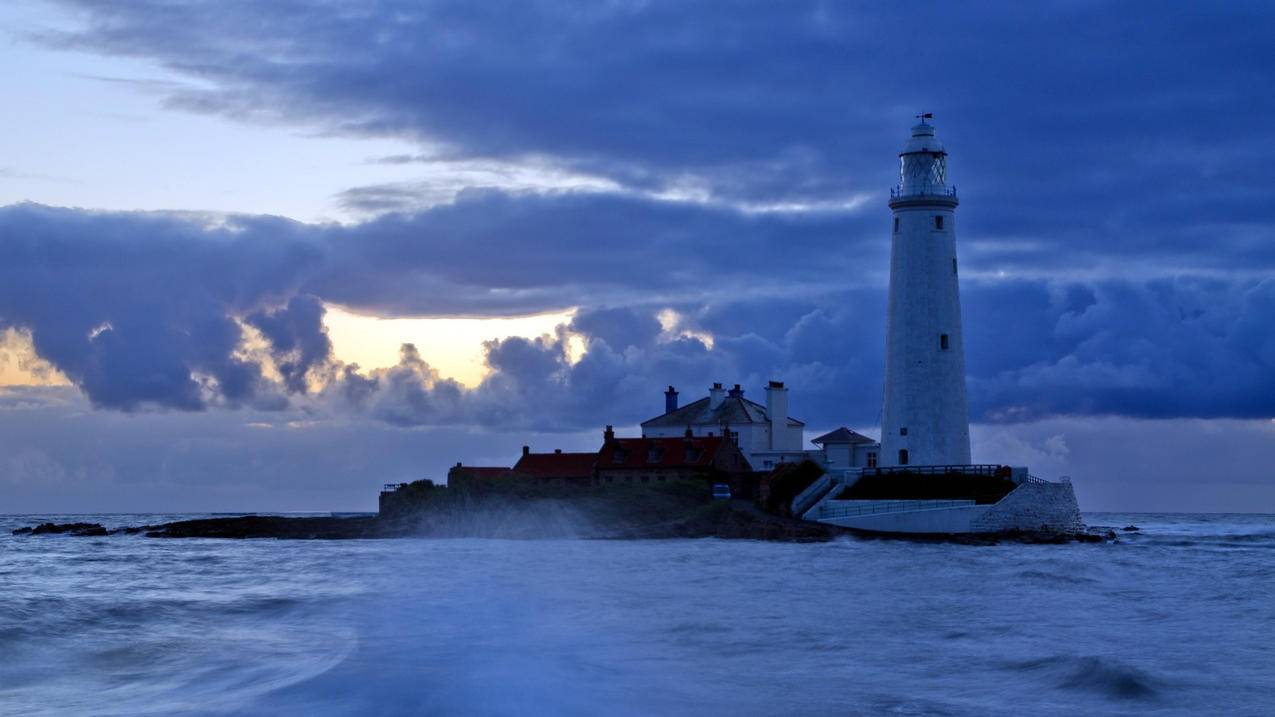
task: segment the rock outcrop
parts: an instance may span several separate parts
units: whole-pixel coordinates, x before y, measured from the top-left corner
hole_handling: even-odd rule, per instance
[[[110,533],[101,525],[94,523],[81,523],[58,524],[52,523],[43,523],[33,527],[20,528],[12,531],[14,535],[28,534],[32,535],[61,534],[84,537],[105,536]]]

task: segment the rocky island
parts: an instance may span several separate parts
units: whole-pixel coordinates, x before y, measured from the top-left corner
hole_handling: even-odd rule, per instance
[[[508,482],[475,490],[450,488],[425,481],[401,485],[378,515],[339,517],[305,517],[270,515],[223,516],[109,529],[96,523],[46,524],[14,530],[14,534],[87,536],[140,535],[155,538],[289,539],[304,540],[415,538],[582,539],[633,539],[712,538],[793,541],[824,541],[846,536],[887,537],[827,524],[797,519],[786,513],[791,493],[803,484],[799,473],[787,487],[782,480],[773,490],[769,504],[746,499],[713,499],[703,486],[687,483],[612,486],[605,488],[559,488]],[[1068,535],[1016,531],[992,535],[910,535],[908,540],[938,540],[987,545],[1008,540],[1019,542],[1057,542],[1106,540],[1107,534]]]

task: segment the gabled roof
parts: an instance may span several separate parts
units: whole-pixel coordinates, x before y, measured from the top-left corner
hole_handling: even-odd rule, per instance
[[[701,436],[695,437],[620,438],[606,442],[597,457],[598,470],[613,469],[630,469],[712,467],[722,444],[722,436]]]
[[[513,468],[514,472],[521,475],[545,478],[592,478],[594,464],[598,457],[598,453],[555,453],[525,453]]]
[[[726,423],[735,426],[747,424],[769,423],[769,418],[765,406],[739,396],[727,396],[716,409],[709,409],[710,398],[706,397],[642,423],[641,427],[681,427],[703,425],[719,426]],[[805,426],[804,422],[789,416],[788,421],[789,426]]]
[[[853,445],[872,444],[878,443],[877,441],[844,427],[840,427],[832,431],[816,438],[812,439],[811,443],[818,445],[833,444],[849,444]]]

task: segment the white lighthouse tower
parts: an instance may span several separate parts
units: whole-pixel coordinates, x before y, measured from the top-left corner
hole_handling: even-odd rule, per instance
[[[970,451],[963,344],[955,243],[955,209],[958,203],[954,187],[947,183],[946,153],[928,120],[932,115],[922,113],[901,153],[901,183],[891,191],[890,207],[893,213],[880,465],[969,465]]]

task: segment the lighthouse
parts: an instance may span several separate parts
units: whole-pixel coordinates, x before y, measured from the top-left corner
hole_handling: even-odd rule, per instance
[[[892,230],[886,340],[886,353],[880,465],[966,465],[971,463],[955,234],[956,191],[947,181],[947,153],[936,135],[928,113],[921,114],[900,154],[900,183],[891,192]]]

